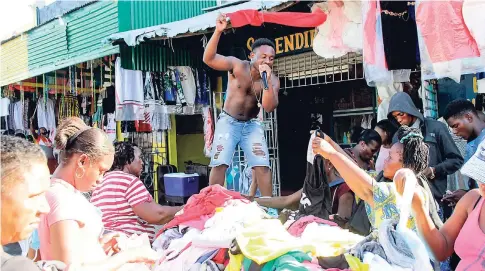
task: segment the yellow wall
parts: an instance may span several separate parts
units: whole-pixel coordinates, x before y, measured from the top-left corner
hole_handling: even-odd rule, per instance
[[[25,34],[12,39],[8,41],[1,45],[0,54],[0,86],[3,86],[20,80],[18,79],[23,79],[28,78],[28,60],[27,39],[27,35]]]
[[[178,158],[177,156],[178,163],[177,167],[179,172],[185,172],[185,162],[190,160],[194,163],[198,163],[208,165],[210,161],[210,159],[204,156],[203,150],[204,146],[204,134],[188,134],[184,135],[177,135],[177,152]]]

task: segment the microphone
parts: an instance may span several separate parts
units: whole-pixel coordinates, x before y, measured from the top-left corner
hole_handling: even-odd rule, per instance
[[[263,89],[266,90],[268,90],[269,89],[268,84],[267,77],[267,73],[268,72],[264,71],[263,70],[262,75]]]

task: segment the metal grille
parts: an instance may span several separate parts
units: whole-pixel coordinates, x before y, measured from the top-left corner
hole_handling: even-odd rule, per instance
[[[279,77],[281,81],[280,89],[285,89],[306,86],[318,85],[346,81],[355,80],[364,78],[364,74],[362,65],[363,59],[362,55],[358,53],[348,53],[347,55],[337,58],[323,58],[317,55],[314,51],[283,57],[276,59],[273,68],[275,72]]]
[[[280,196],[281,192],[279,165],[278,142],[277,119],[277,115],[276,110],[270,113],[263,111],[263,121],[265,136],[267,142],[269,154],[269,160],[272,174],[273,196]],[[223,106],[223,98],[226,92],[218,92],[213,94],[213,101],[214,119],[217,119],[222,110]],[[241,173],[243,172],[246,167],[246,163],[243,150],[238,146],[235,152],[233,162],[238,163],[238,167]],[[239,187],[234,186],[231,190],[238,190]]]
[[[124,140],[136,144],[141,149],[143,157],[142,157],[144,164],[141,179],[147,188],[153,195],[155,199],[158,199],[158,190],[156,187],[154,180],[157,180],[156,172],[159,165],[168,165],[167,139],[167,135],[166,131],[155,131],[153,132],[130,132]]]

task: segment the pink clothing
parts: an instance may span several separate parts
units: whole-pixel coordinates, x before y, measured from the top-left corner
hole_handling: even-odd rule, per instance
[[[468,217],[455,242],[454,248],[456,253],[461,259],[455,271],[470,270],[485,270],[483,263],[485,259],[485,252],[484,248],[485,240],[485,234],[479,226],[479,218],[484,203],[484,199],[483,197]]]
[[[389,157],[390,153],[390,148],[386,148],[383,146],[381,146],[378,157],[375,164],[375,169],[377,173],[381,172],[384,168],[384,164],[385,160]]]
[[[301,235],[304,231],[307,225],[314,222],[321,224],[325,224],[331,226],[338,226],[337,224],[331,221],[325,220],[311,215],[309,216],[305,216],[296,221],[288,228],[288,232],[293,236],[298,237],[302,236]]]
[[[71,185],[62,180],[56,179],[52,179],[50,188],[46,194],[47,201],[51,209],[49,213],[41,216],[41,220],[38,231],[40,242],[40,249],[43,260],[58,260],[53,257],[52,252],[53,250],[50,235],[50,227],[57,222],[69,220],[75,221],[80,225],[78,249],[79,253],[76,257],[76,261],[81,262],[96,262],[104,259],[106,255],[99,242],[99,238],[103,232],[103,226],[100,213],[97,210],[83,195]]]
[[[233,199],[237,199],[246,200],[240,193],[228,190],[223,187],[219,185],[214,185],[208,187],[201,190],[199,194],[192,195],[187,203],[179,214],[175,216],[173,220],[166,224],[163,228],[157,235],[157,238],[164,231],[168,229],[182,224],[188,221],[199,219],[203,216],[213,216],[217,207],[222,207],[226,201]]]
[[[463,1],[420,1],[416,11],[416,20],[417,26],[425,42],[430,59],[433,63],[480,56],[477,44],[466,26],[462,13]]]

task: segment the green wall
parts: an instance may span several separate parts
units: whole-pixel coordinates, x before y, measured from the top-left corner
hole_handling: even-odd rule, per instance
[[[119,27],[120,32],[153,26],[166,23],[185,19],[199,15],[203,13],[202,9],[209,7],[213,7],[217,5],[217,1],[213,0],[183,1],[177,0],[173,1],[167,0],[160,0],[156,1],[118,1],[119,17]]]
[[[185,172],[185,162],[190,160],[194,163],[198,163],[208,165],[210,161],[210,158],[205,157],[203,153],[204,143],[204,134],[187,134],[183,135],[177,135],[177,157],[178,163],[177,167],[179,172]]]

